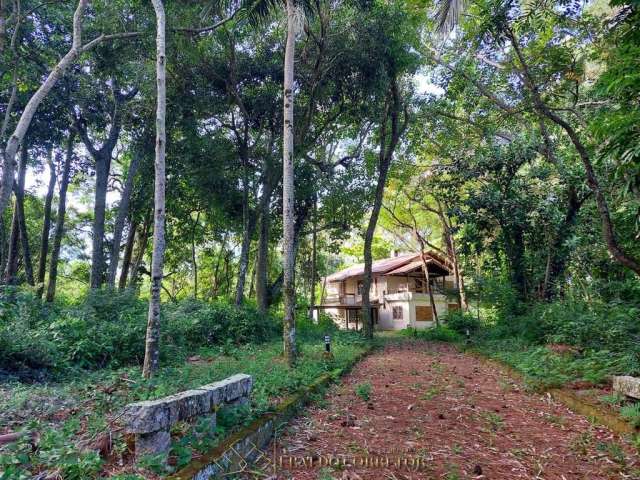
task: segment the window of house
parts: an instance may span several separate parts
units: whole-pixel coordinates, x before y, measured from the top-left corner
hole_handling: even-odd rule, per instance
[[[392,309],[392,316],[393,320],[399,320],[403,319],[403,308],[400,306],[394,306]]]
[[[417,306],[415,307],[416,315],[416,321],[432,321],[433,319],[433,314],[432,307],[430,306]]]
[[[357,295],[359,295],[361,296],[363,292],[363,283],[362,281],[358,281],[357,286]]]

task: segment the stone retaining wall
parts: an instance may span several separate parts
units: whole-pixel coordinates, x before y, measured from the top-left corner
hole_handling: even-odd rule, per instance
[[[170,429],[177,422],[192,419],[198,417],[206,417],[210,419],[212,430],[216,425],[216,410],[226,404],[234,405],[248,403],[253,381],[251,376],[244,374],[236,374],[221,381],[152,401],[144,401],[130,404],[126,406],[122,416],[122,422],[127,433],[135,435],[135,448],[136,456],[147,454],[167,454],[170,446]]]
[[[191,462],[188,466],[171,476],[166,480],[207,480],[222,477],[229,472],[243,472],[260,457],[271,455],[263,450],[269,444],[275,433],[295,415],[313,396],[349,370],[350,368],[338,369],[328,374],[323,375],[311,384],[288,398],[279,405],[274,412],[266,414],[255,420],[248,426],[231,435],[215,448],[200,459]],[[353,360],[352,367],[372,350],[365,351]]]

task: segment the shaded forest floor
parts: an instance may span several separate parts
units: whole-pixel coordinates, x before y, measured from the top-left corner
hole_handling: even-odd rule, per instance
[[[593,479],[640,478],[638,453],[630,442],[572,412],[546,395],[527,392],[523,385],[494,364],[460,352],[454,346],[420,341],[392,342],[359,363],[343,381],[329,390],[326,400],[308,409],[307,415],[296,419],[283,433],[276,445],[276,454],[284,459],[285,470],[280,469],[278,478],[313,479],[421,479],[444,478],[449,480],[467,478],[516,479]],[[392,463],[401,458],[400,466],[386,465],[382,462],[375,466],[357,465],[364,460],[388,457]],[[356,466],[326,465],[327,455],[341,456]],[[301,458],[316,458],[311,468],[301,465]],[[289,461],[298,462],[298,467],[287,467]],[[402,465],[405,460],[415,467]]]
[[[277,405],[282,399],[331,369],[348,367],[367,346],[359,336],[341,332],[334,337],[334,360],[328,363],[323,357],[323,335],[310,335],[299,342],[301,357],[296,370],[290,370],[281,355],[281,340],[226,348],[201,348],[185,362],[163,367],[155,378],[149,381],[142,379],[139,367],[89,372],[80,371],[54,383],[0,383],[0,434],[25,431],[31,433],[19,441],[0,447],[0,478],[87,479],[117,475],[128,480],[161,476],[185,465],[193,458],[197,458],[234,430]],[[251,408],[219,413],[217,430],[200,436],[191,424],[178,425],[174,430],[168,471],[151,459],[135,466],[119,420],[123,407],[130,402],[157,398],[210,383],[240,372],[253,375],[255,380]]]

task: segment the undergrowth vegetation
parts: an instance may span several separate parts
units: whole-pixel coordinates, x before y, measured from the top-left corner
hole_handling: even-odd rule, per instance
[[[607,381],[608,376],[617,374],[634,375],[640,374],[640,297],[635,297],[635,282],[630,282],[628,286],[618,285],[617,291],[594,290],[588,298],[569,295],[553,302],[517,303],[504,288],[497,296],[493,291],[491,308],[482,309],[482,322],[472,313],[450,315],[446,324],[449,329],[463,334],[470,329],[472,348],[507,364],[523,374],[526,382],[533,388],[542,388],[561,385],[574,381],[582,381],[594,384],[601,384]]]
[[[138,479],[149,478],[149,472],[164,474],[186,465],[193,456],[206,452],[232,431],[274,408],[280,400],[312,382],[324,373],[347,368],[370,346],[358,333],[337,331],[334,324],[325,318],[314,324],[300,316],[298,324],[300,357],[294,369],[290,369],[282,356],[281,340],[270,333],[267,341],[255,341],[270,325],[250,325],[257,317],[249,307],[233,312],[232,306],[189,301],[165,309],[166,332],[173,332],[174,337],[165,336],[165,356],[180,346],[186,349],[176,358],[169,359],[151,381],[142,378],[135,356],[118,353],[122,362],[130,365],[116,368],[117,361],[104,362],[112,367],[85,371],[81,375],[72,375],[70,370],[61,374],[55,383],[30,383],[9,382],[0,384],[0,424],[13,431],[38,432],[38,449],[34,450],[28,437],[0,449],[0,478],[15,480],[55,471],[59,478],[80,480],[102,477]],[[117,433],[117,415],[127,403],[158,398],[225,378],[239,372],[250,374],[255,378],[250,408],[227,410],[219,414],[216,431],[203,433],[206,429],[197,425],[177,425],[172,433],[171,469],[152,458],[145,459],[136,466],[127,463],[127,446],[124,438]],[[99,310],[87,305],[79,305],[54,313],[58,321],[64,312],[87,311],[87,318],[68,316],[78,322],[89,322],[89,318],[100,323],[93,330],[107,343],[111,329],[108,324],[123,316],[110,317],[106,310]],[[94,451],[97,441],[113,438],[112,455],[105,458]],[[323,338],[326,333],[331,333],[333,358],[325,359]],[[132,316],[124,321],[123,333],[139,321]],[[115,462],[125,464],[124,473],[114,476],[114,469],[123,471]],[[16,311],[30,303],[18,300]],[[61,348],[54,355],[68,355],[68,350]],[[129,313],[135,309],[135,303],[127,306]],[[96,367],[95,363],[87,362],[87,366]],[[268,322],[277,323],[273,317]],[[231,325],[235,321],[241,325]]]
[[[49,305],[42,302],[30,291],[20,290],[0,296],[0,372],[5,376],[27,379],[68,372],[73,369],[87,369],[112,368],[141,364],[144,354],[144,337],[146,329],[148,303],[138,297],[137,292],[130,290],[118,291],[98,290],[73,303]],[[202,347],[254,343],[275,338],[280,330],[279,322],[273,317],[260,315],[256,309],[249,306],[239,308],[223,302],[211,303],[190,298],[176,303],[169,303],[163,310],[161,348],[163,363],[183,360],[195,350]]]

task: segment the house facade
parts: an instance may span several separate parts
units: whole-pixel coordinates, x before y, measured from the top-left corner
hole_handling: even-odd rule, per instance
[[[380,330],[400,330],[408,327],[421,329],[435,326],[434,316],[423,269],[423,262],[419,254],[406,254],[372,262],[372,282],[370,292],[370,300],[375,327]],[[356,265],[330,275],[323,279],[323,298],[319,305],[314,306],[316,316],[321,312],[328,314],[343,328],[358,330],[362,328],[362,294],[364,265]],[[431,251],[425,254],[436,311],[439,318],[444,317],[450,311],[458,308],[454,278],[447,260]]]

